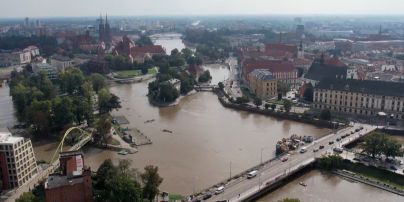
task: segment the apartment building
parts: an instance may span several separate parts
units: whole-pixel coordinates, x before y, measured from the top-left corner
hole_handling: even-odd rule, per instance
[[[270,99],[276,97],[277,95],[277,81],[275,77],[274,77],[272,73],[265,69],[256,69],[249,73],[249,80],[248,78],[250,90],[255,93],[258,97],[264,100]]]
[[[22,137],[15,137],[8,133],[0,132],[0,177],[2,181],[2,189],[9,189],[18,187],[29,181],[37,172],[37,166],[35,157],[32,145],[30,140]]]
[[[404,83],[391,82],[367,80],[341,79],[327,79],[319,82],[314,89],[314,98],[313,107],[318,110],[327,109],[338,113],[358,115],[361,116],[378,116],[376,115],[388,116],[395,119],[404,119]]]

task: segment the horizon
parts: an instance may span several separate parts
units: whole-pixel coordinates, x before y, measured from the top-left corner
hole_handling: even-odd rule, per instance
[[[337,1],[333,0],[286,0],[279,2],[275,0],[234,0],[230,1],[226,0],[206,0],[202,2],[189,0],[172,0],[168,1],[160,0],[143,1],[137,0],[116,0],[112,2],[104,0],[88,0],[84,1],[76,0],[65,1],[45,0],[30,1],[30,0],[7,0],[0,9],[0,18],[19,18],[24,17],[43,18],[66,17],[84,17],[97,16],[101,13],[107,13],[111,16],[207,16],[293,16],[311,15],[320,16],[326,15],[337,16],[400,16],[404,15],[401,8],[404,8],[404,2],[397,0],[354,0],[356,1],[344,0]],[[11,8],[20,8],[18,9],[9,9]]]

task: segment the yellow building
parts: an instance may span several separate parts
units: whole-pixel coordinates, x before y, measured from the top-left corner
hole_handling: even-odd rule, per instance
[[[264,100],[267,100],[273,98],[277,96],[277,81],[276,79],[271,72],[265,69],[255,69],[255,70],[248,74],[249,86],[251,91],[258,97]]]

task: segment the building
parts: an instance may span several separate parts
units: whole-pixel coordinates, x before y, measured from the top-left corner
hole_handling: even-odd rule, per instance
[[[404,119],[404,83],[365,80],[343,79],[325,79],[320,82],[314,89],[313,107],[319,110],[328,109],[337,113],[350,114],[361,116],[376,116],[382,114],[386,114],[395,119]]]
[[[44,72],[45,72],[50,80],[56,80],[58,77],[58,71],[56,67],[47,63],[33,63],[32,66],[32,70],[34,74],[38,74],[43,71]]]
[[[292,87],[296,87],[296,86],[298,82],[298,71],[291,62],[280,60],[263,60],[247,59],[243,61],[242,66],[242,75],[247,82],[249,78],[248,77],[249,73],[255,70],[256,69],[266,69],[278,80],[285,83],[290,85]]]
[[[108,45],[110,44],[112,39],[111,34],[110,26],[108,22],[108,18],[106,14],[105,20],[105,24],[102,16],[100,16],[99,23],[99,41],[102,42],[106,43]]]
[[[33,58],[37,56],[40,56],[40,52],[38,47],[33,45],[29,46],[22,51],[25,52],[26,52],[30,54],[31,56],[31,58]]]
[[[50,62],[52,66],[56,67],[59,71],[63,72],[66,68],[74,66],[73,65],[73,59],[69,58],[69,57],[58,55],[54,55],[50,58]]]
[[[84,168],[84,157],[82,153],[77,151],[73,151],[67,152],[60,153],[60,173],[55,173],[49,176],[45,183],[45,194],[46,202],[89,202],[93,201],[92,192],[92,187],[91,170],[88,168]]]
[[[4,53],[0,53],[0,67],[6,67],[10,66],[19,65],[20,63],[20,54],[13,52],[14,53],[6,52],[2,52]]]
[[[341,65],[333,59],[334,60],[325,60],[323,55],[321,58],[322,59],[318,59],[314,60],[308,71],[303,77],[303,79],[302,79],[304,83],[310,83],[314,86],[320,81],[327,78],[331,78],[346,79],[348,75],[348,67],[346,66]],[[350,75],[353,73],[349,71]]]
[[[0,132],[0,170],[2,185],[2,189],[9,189],[18,187],[22,185],[27,182],[34,177],[37,172],[37,166],[35,156],[32,145],[30,140],[22,137],[15,137],[8,133]]]
[[[276,79],[270,71],[266,69],[256,69],[254,70],[248,74],[249,87],[252,92],[261,99],[266,100],[273,98],[277,96],[277,81]]]

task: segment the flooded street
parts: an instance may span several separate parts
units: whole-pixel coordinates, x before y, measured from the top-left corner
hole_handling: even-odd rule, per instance
[[[338,202],[343,201],[348,202],[352,201],[381,202],[395,202],[402,201],[404,197],[360,183],[349,181],[335,175],[319,172],[321,171],[314,170],[296,179],[258,200],[258,202],[272,202],[287,198],[297,198],[304,202]],[[303,182],[307,184],[306,188],[298,184],[299,182]]]

